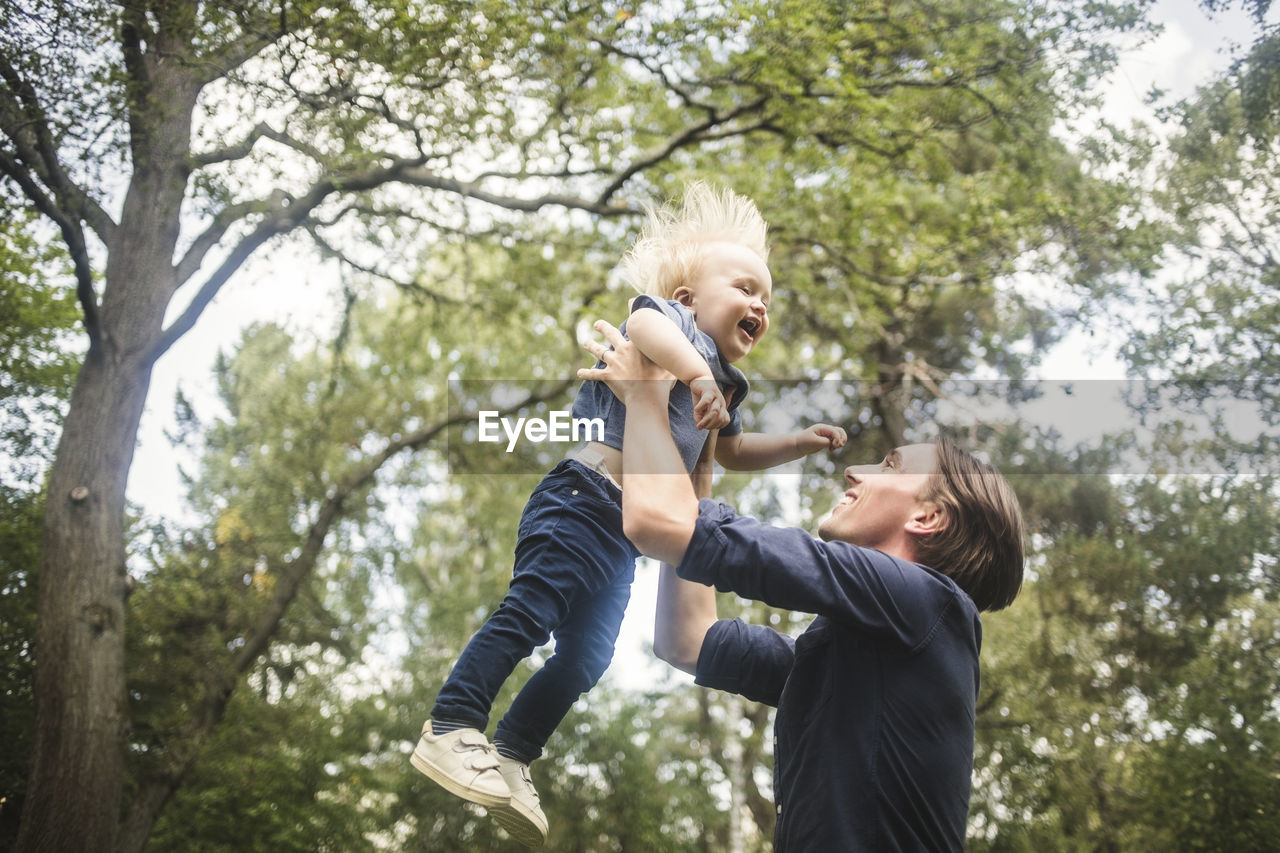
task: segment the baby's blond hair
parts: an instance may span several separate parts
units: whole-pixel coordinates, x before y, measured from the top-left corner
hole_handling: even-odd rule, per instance
[[[767,241],[767,225],[752,200],[730,190],[714,188],[701,180],[688,185],[679,209],[667,206],[661,208],[647,207],[647,220],[638,238],[623,257],[620,266],[621,275],[636,291],[670,300],[677,288],[686,283],[697,273],[705,245],[712,242],[728,242],[740,245],[755,253],[767,263],[769,248]]]

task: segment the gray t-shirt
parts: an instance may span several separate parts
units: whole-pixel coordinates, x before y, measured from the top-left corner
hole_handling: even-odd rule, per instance
[[[749,390],[749,383],[741,371],[723,360],[713,340],[698,328],[692,313],[678,302],[659,299],[648,295],[642,295],[634,299],[630,310],[658,310],[670,319],[690,341],[707,362],[718,385],[728,400],[730,423],[719,431],[721,435],[732,436],[742,432],[739,406]],[[602,418],[605,425],[602,443],[618,449],[622,448],[626,408],[602,381],[586,381],[580,388],[572,409],[573,418]],[[671,432],[686,469],[692,470],[705,444],[707,433],[697,428],[694,420],[692,396],[687,386],[677,382],[671,391],[668,412]],[[620,329],[626,335],[625,322]]]

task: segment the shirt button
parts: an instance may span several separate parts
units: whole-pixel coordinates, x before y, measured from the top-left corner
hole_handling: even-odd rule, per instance
[[[781,816],[782,810],[782,806],[779,802],[776,807],[776,813]]]
[[[575,489],[576,490],[572,490],[571,494],[576,496],[579,492]]]

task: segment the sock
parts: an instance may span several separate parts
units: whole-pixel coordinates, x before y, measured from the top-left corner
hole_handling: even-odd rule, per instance
[[[446,721],[431,719],[431,729],[433,736],[438,736],[466,728],[472,727],[466,723],[451,721]]]
[[[500,739],[495,739],[494,745],[499,755],[505,758],[517,761],[523,764],[527,765],[531,763],[527,758],[513,747],[509,745]]]

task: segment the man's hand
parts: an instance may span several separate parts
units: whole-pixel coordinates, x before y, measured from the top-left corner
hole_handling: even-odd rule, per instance
[[[847,434],[843,428],[823,423],[818,423],[810,426],[804,430],[794,434],[796,447],[798,451],[805,455],[824,450],[837,451],[847,443]]]
[[[693,412],[696,425],[700,430],[720,429],[728,425],[730,420],[724,396],[714,379],[710,377],[702,377],[689,382],[689,387],[694,403]]]
[[[578,379],[604,381],[624,405],[629,405],[628,398],[634,393],[661,393],[665,398],[675,380],[674,375],[649,359],[614,326],[603,320],[597,320],[593,325],[594,330],[603,335],[611,347],[590,339],[582,342],[583,347],[606,366],[599,368],[582,368],[577,371]]]

